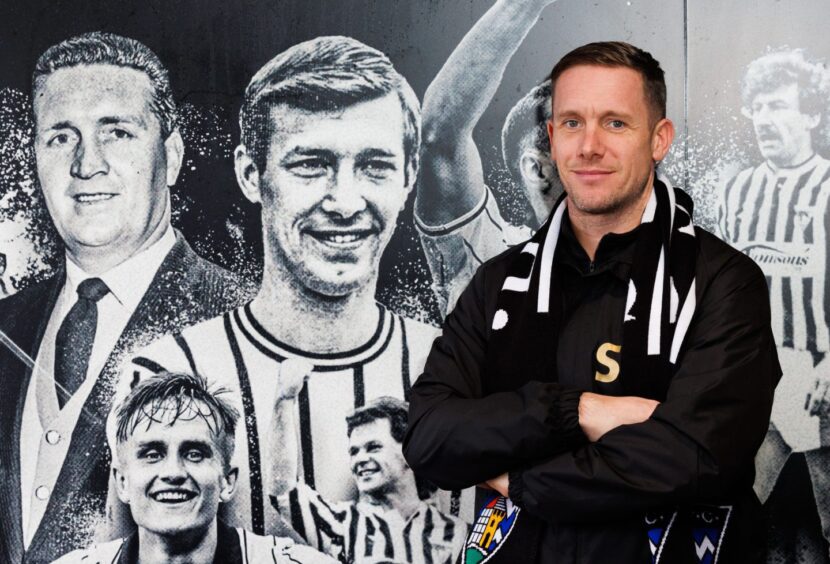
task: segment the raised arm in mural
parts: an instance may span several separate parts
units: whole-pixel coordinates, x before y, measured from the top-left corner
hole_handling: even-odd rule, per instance
[[[551,73],[555,97],[548,131],[567,196],[530,242],[513,248],[481,266],[447,318],[411,394],[410,422],[403,450],[413,469],[446,489],[484,483],[499,493],[484,504],[465,546],[465,562],[762,562],[764,547],[757,542],[762,516],[752,489],[753,459],[768,426],[774,388],[780,374],[770,327],[765,277],[751,260],[692,223],[692,198],[655,178],[655,164],[668,154],[675,128],[666,117],[666,87],[662,68],[650,54],[624,42],[586,44],[563,56]]]
[[[297,419],[298,397],[313,367],[306,362],[289,359],[281,367],[270,444],[271,451],[281,453],[272,459],[270,478],[276,487],[271,502],[291,525],[311,546],[343,562],[374,562],[380,559],[397,562],[452,562],[459,555],[468,526],[460,519],[447,515],[423,500],[430,497],[436,487],[417,479],[404,460],[401,447],[407,421],[407,403],[391,397],[380,397],[357,409],[346,417],[347,434],[341,440],[342,449],[348,451],[350,473],[358,493],[356,500],[338,501],[324,496],[301,478]]]
[[[320,37],[294,46],[278,54],[252,77],[240,115],[241,142],[235,153],[237,180],[244,195],[260,207],[264,247],[262,287],[250,303],[185,331],[179,336],[163,338],[141,351],[126,373],[126,380],[151,374],[158,369],[196,372],[231,389],[245,423],[237,428],[240,493],[220,510],[227,523],[260,533],[283,535],[281,516],[270,502],[274,485],[264,478],[264,471],[280,453],[269,450],[265,441],[277,392],[275,377],[286,359],[306,360],[315,368],[297,397],[301,480],[329,501],[350,501],[357,497],[346,448],[339,448],[347,434],[346,415],[380,396],[393,396],[406,401],[414,376],[419,374],[436,329],[391,312],[375,300],[380,258],[388,244],[416,177],[420,132],[419,102],[414,92],[383,53],[349,37]],[[437,494],[443,507],[472,516],[472,495]]]
[[[820,153],[827,150],[827,107],[830,96],[830,78],[823,63],[809,59],[802,49],[782,49],[765,54],[749,64],[742,81],[743,114],[751,120],[762,162],[741,171],[726,182],[720,197],[719,224],[721,237],[756,261],[765,274],[769,288],[773,329],[784,374],[776,392],[770,428],[757,458],[755,488],[762,502],[767,500],[790,453],[804,451],[825,539],[830,540],[830,474],[830,419],[825,398],[830,380],[827,355],[830,350],[830,328],[827,323],[830,300],[826,284],[828,272],[828,230],[830,226],[830,160]]]
[[[299,359],[286,359],[279,368],[278,388],[273,411],[273,420],[267,441],[269,452],[281,454],[270,458],[270,465],[265,471],[266,480],[275,485],[270,503],[278,508],[278,499],[296,488],[298,480],[300,449],[298,438],[299,429],[296,420],[297,398],[314,368],[310,363]]]
[[[529,237],[529,229],[512,227],[503,220],[485,182],[481,157],[473,137],[473,131],[497,91],[508,63],[544,9],[556,0],[499,1],[469,30],[425,92],[423,110],[423,143],[421,155],[421,171],[416,202],[416,219],[433,276],[436,293],[444,308],[452,307],[459,292],[465,287],[476,267],[484,260]],[[555,173],[549,155],[545,124],[549,116],[549,87],[545,84],[535,88],[514,107],[507,119],[502,134],[504,160],[516,184],[523,186],[539,222],[545,220],[558,190],[552,190]]]

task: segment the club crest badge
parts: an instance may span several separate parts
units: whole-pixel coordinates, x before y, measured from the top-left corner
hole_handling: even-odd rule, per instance
[[[487,562],[498,550],[503,544],[515,526],[520,510],[509,498],[496,494],[487,500],[477,518],[472,530],[465,543],[463,564],[479,564]]]
[[[732,510],[732,506],[701,506],[695,508],[693,512],[692,532],[694,540],[694,546],[698,562],[702,564],[716,564]]]
[[[646,515],[645,519],[650,550],[652,555],[652,564],[659,564],[661,560],[663,549],[669,533],[676,518],[677,512],[665,512],[651,513]]]

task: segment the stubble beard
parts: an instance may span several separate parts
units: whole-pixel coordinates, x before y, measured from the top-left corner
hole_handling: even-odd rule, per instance
[[[572,191],[568,192],[568,199],[575,209],[586,215],[597,216],[604,216],[615,215],[626,210],[640,200],[648,185],[649,176],[647,176],[636,190],[624,193],[615,192],[608,197],[598,202],[590,202],[586,201],[579,196],[578,192]]]

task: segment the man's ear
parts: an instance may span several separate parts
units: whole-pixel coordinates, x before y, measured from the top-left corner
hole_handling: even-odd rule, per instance
[[[405,183],[404,188],[408,196],[416,185],[418,172],[420,164],[420,159],[417,154],[414,159],[410,159],[406,158],[405,169]],[[404,209],[408,198],[403,201],[399,211]]]
[[[167,166],[166,175],[166,180],[167,186],[172,186],[176,183],[181,167],[183,160],[184,147],[182,138],[178,129],[175,129],[167,138],[164,142],[165,148]]]
[[[554,130],[554,126],[552,120],[548,120],[546,126],[547,124],[547,130],[549,141],[550,149],[551,147],[550,154],[550,160],[555,163],[555,154],[553,138]]]
[[[541,189],[548,187],[555,176],[555,169],[550,157],[535,149],[526,149],[521,155],[519,161],[519,170],[526,185],[536,188]]]
[[[223,481],[222,488],[220,492],[220,500],[223,502],[227,502],[231,500],[235,491],[238,475],[238,467],[230,467],[223,477]]]
[[[130,503],[128,488],[129,485],[127,477],[121,472],[118,467],[114,466],[112,468],[112,472],[118,497],[125,505]]]
[[[254,203],[261,203],[260,178],[260,171],[244,144],[240,144],[235,150],[234,155],[235,159],[234,164],[237,181],[242,192],[248,200]]]
[[[817,114],[813,115],[809,114],[807,116],[807,124],[809,129],[815,129],[819,124],[821,120],[821,114]]]
[[[655,162],[662,161],[668,152],[675,135],[675,129],[672,121],[666,118],[662,118],[656,125],[652,134],[652,157]]]

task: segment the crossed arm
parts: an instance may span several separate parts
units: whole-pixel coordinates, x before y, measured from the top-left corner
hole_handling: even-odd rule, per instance
[[[486,395],[481,385],[487,334],[483,304],[485,270],[481,269],[445,323],[443,336],[436,341],[423,374],[412,389],[409,429],[403,448],[412,468],[445,489],[485,483],[509,495],[516,503],[550,522],[590,522],[676,502],[723,499],[738,482],[751,480],[752,459],[766,432],[774,388],[780,373],[770,331],[765,281],[756,268],[748,278],[745,259],[740,258],[727,264],[700,297],[697,313],[666,397],[647,418],[642,418],[652,406],[636,403],[642,399],[598,397],[552,383],[531,382],[514,391]]]

